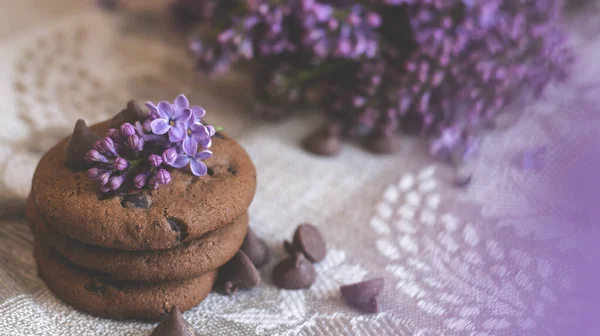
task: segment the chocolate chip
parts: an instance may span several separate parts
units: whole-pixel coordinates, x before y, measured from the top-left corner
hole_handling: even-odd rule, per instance
[[[123,196],[123,198],[121,202],[121,206],[125,208],[138,208],[147,209],[151,206],[152,202],[152,201],[147,195],[139,194],[128,194]]]
[[[378,133],[371,136],[367,139],[366,146],[368,150],[374,153],[379,154],[391,154],[399,152],[401,148],[401,140],[399,135],[393,134],[389,135]]]
[[[328,156],[333,156],[339,154],[341,147],[341,142],[339,132],[339,126],[331,125],[327,127],[316,131],[308,135],[303,141],[303,147],[310,152],[317,155]]]
[[[97,0],[97,3],[99,7],[105,10],[109,11],[113,11],[119,8],[120,2],[119,0]]]
[[[74,170],[84,169],[89,166],[85,159],[86,154],[93,146],[95,141],[101,138],[89,130],[84,120],[78,119],[76,123],[71,137],[65,147],[65,162],[68,167]]]
[[[119,128],[122,124],[127,122],[132,123],[142,120],[147,117],[147,113],[145,113],[136,101],[130,100],[128,103],[126,108],[116,115],[111,119],[110,126],[114,128]]]
[[[214,136],[214,138],[223,139],[225,139],[225,135],[224,137],[223,134],[220,132],[216,132]]]
[[[187,236],[187,226],[183,220],[173,217],[168,217],[166,219],[170,226],[172,230],[178,233],[177,240],[180,241],[184,241]]]
[[[288,257],[275,266],[273,270],[273,282],[277,287],[285,289],[301,289],[308,288],[315,282],[316,276],[316,272],[313,265],[306,259],[302,253],[297,252],[292,256]]]
[[[93,280],[89,283],[87,283],[84,287],[89,291],[95,294],[97,294],[102,296],[106,296],[106,285],[101,282],[95,281],[97,280]]]
[[[196,336],[198,335],[196,331],[192,325],[184,319],[178,307],[174,306],[171,310],[169,316],[158,325],[154,330],[150,336]]]
[[[264,241],[256,236],[252,229],[249,230],[242,244],[241,249],[248,257],[257,268],[259,268],[267,264],[269,260],[269,251]]]
[[[384,278],[376,278],[354,284],[342,286],[340,288],[341,294],[349,305],[366,313],[375,313],[379,311],[378,301],[377,299],[379,294],[383,288],[384,284]]]
[[[237,175],[237,169],[231,165],[229,165],[228,168],[228,172],[233,175],[235,175],[233,176]]]
[[[316,227],[310,224],[301,224],[296,230],[294,234],[292,243],[284,242],[284,247],[288,253],[292,254],[295,252],[302,252],[306,258],[312,262],[318,262],[323,260],[326,256],[327,252],[325,243],[320,233]]]
[[[240,249],[233,258],[224,265],[219,271],[219,279],[221,283],[224,283],[224,287],[225,293],[229,295],[235,292],[239,289],[249,289],[257,286],[260,282],[260,275],[256,268],[248,256]]]

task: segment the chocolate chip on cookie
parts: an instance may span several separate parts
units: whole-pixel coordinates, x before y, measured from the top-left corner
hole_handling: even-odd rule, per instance
[[[83,119],[79,119],[76,123],[72,135],[67,142],[65,146],[64,155],[65,164],[70,168],[74,170],[78,170],[86,168],[89,164],[85,159],[86,152],[93,147],[94,142],[101,138],[100,136],[92,132],[87,126]]]
[[[215,154],[204,163],[209,166],[235,167],[236,174],[224,174],[214,178],[208,175],[197,177],[183,169],[173,169],[170,174],[171,182],[157,190],[144,189],[135,193],[139,199],[135,200],[115,196],[99,201],[96,183],[88,178],[85,172],[74,172],[63,165],[65,157],[64,148],[67,141],[63,140],[42,157],[34,175],[32,186],[32,194],[39,210],[59,233],[91,245],[122,250],[163,250],[179,246],[231,223],[246,212],[254,196],[256,185],[256,169],[245,151],[237,142],[223,134],[223,139],[213,138],[211,150]],[[110,126],[108,122],[91,126],[90,130],[98,134],[105,134]]]
[[[134,100],[130,100],[127,104],[127,107],[117,114],[111,119],[110,124],[111,128],[118,128],[124,123],[134,123],[143,119],[147,117],[147,113],[143,111],[139,104]]]

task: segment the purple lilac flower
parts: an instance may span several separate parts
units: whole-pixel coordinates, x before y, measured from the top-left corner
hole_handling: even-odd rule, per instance
[[[196,118],[194,116],[188,120],[184,126],[185,128],[185,139],[183,140],[182,147],[185,153],[191,155],[195,154],[197,150],[199,142],[210,138],[210,133],[209,129],[205,126],[201,124],[196,122]]]
[[[375,31],[381,24],[381,18],[378,13],[368,10],[360,4],[355,4],[348,7],[337,7],[331,4],[323,3],[313,0],[302,0],[301,10],[299,14],[305,32],[302,39],[303,45],[311,50],[315,57],[322,59],[332,56],[341,58],[358,59],[362,57],[372,58],[377,54],[379,47],[378,36]]]
[[[345,73],[324,73],[320,76],[307,78],[302,71],[288,71],[284,80],[259,70],[255,75],[262,84],[273,83],[281,94],[266,94],[267,84],[256,91],[260,113],[268,117],[280,117],[305,100],[307,95],[319,87],[329,120],[343,126],[343,134],[359,137],[393,133],[405,130],[428,137],[434,147],[445,148],[431,152],[455,151],[469,153],[475,148],[473,136],[461,137],[448,148],[447,129],[461,128],[472,135],[488,123],[517,95],[527,92],[539,96],[548,83],[565,80],[574,56],[566,46],[562,24],[563,0],[534,0],[522,1],[500,0],[369,0],[362,1],[335,0],[243,0],[228,3],[227,11],[210,10],[211,14],[203,17],[200,36],[192,41],[191,48],[198,60],[198,71],[214,74],[224,73],[234,63],[248,58],[272,64],[273,57],[285,59],[293,70],[305,67],[301,56],[306,56],[314,68],[324,69],[321,64],[333,63],[345,67]],[[206,0],[209,4],[226,3]]]
[[[146,104],[151,111],[146,120],[137,122],[135,126],[129,123],[124,123],[117,129],[111,129],[107,132],[107,136],[95,142],[93,148],[86,153],[86,160],[94,165],[87,172],[88,177],[97,183],[101,192],[106,193],[114,193],[128,186],[139,189],[146,188],[157,189],[159,185],[168,184],[171,180],[171,174],[165,167],[183,168],[189,163],[193,173],[200,176],[206,174],[207,166],[201,161],[211,156],[211,151],[197,152],[199,144],[205,149],[211,146],[210,137],[215,134],[215,127],[202,124],[202,118],[205,114],[205,110],[198,106],[190,106],[188,99],[183,95],[178,95],[173,105],[163,101],[156,106],[150,102]],[[143,126],[150,120],[153,129],[149,130]],[[168,123],[169,129],[165,131],[166,127],[162,129],[164,122]]]
[[[173,167],[178,168],[182,168],[188,165],[189,162],[192,173],[197,176],[203,176],[207,174],[207,166],[202,161],[207,159],[212,156],[212,152],[209,150],[204,150],[191,155],[183,153],[179,154],[177,160],[172,165]]]
[[[151,122],[152,132],[157,135],[162,135],[168,133],[169,139],[172,142],[177,142],[182,141],[185,137],[185,124],[192,117],[192,112],[189,108],[181,106],[182,100],[176,99],[174,105],[164,101],[160,102],[157,107],[159,117]]]

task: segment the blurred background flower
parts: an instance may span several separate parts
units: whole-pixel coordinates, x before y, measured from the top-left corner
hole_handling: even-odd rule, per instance
[[[250,60],[255,90],[254,112],[269,119],[281,119],[301,106],[315,106],[325,113],[327,122],[339,130],[334,137],[361,139],[372,152],[385,153],[399,150],[398,133],[407,132],[423,136],[430,143],[430,153],[437,158],[459,162],[475,151],[482,130],[493,125],[494,117],[510,102],[525,95],[539,97],[548,84],[565,80],[574,57],[566,44],[562,23],[565,6],[562,0],[365,0],[361,1],[341,0],[171,0],[168,7],[173,20],[182,31],[190,33],[189,47],[196,60],[196,69],[200,75],[213,78],[229,71],[234,64]],[[329,135],[324,141],[332,142]]]

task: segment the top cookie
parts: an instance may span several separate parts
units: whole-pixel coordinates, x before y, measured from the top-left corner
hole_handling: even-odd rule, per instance
[[[158,250],[172,248],[232,222],[246,212],[253,198],[256,187],[256,172],[253,164],[244,149],[235,141],[221,132],[213,137],[212,149],[214,156],[204,161],[209,168],[209,174],[198,178],[185,169],[172,169],[170,183],[155,190],[139,190],[126,195],[119,195],[103,200],[95,184],[87,178],[85,171],[75,172],[65,166],[65,148],[68,138],[61,141],[44,155],[36,168],[32,185],[32,197],[39,210],[39,214],[59,232],[74,239],[96,246],[125,250]],[[109,128],[109,121],[89,127],[95,134],[105,134]]]

